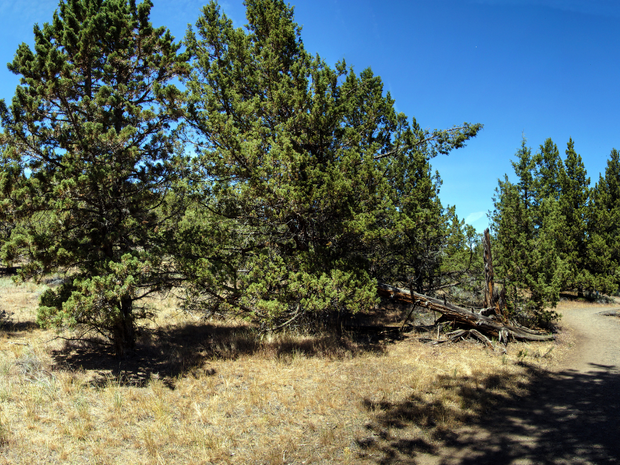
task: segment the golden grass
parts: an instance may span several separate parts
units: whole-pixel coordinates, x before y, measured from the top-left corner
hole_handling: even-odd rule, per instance
[[[526,394],[537,370],[551,367],[562,356],[566,343],[510,344],[506,352],[489,350],[475,343],[433,346],[425,345],[412,336],[398,342],[366,346],[338,343],[332,339],[284,335],[260,340],[241,323],[204,322],[178,312],[173,297],[151,302],[160,314],[143,335],[135,355],[120,362],[107,353],[85,344],[67,344],[54,333],[34,327],[36,301],[43,288],[30,284],[15,288],[8,279],[0,279],[0,308],[14,312],[11,323],[0,331],[0,463],[150,464],[167,463],[253,463],[260,464],[379,463],[401,441],[402,447],[433,448],[457,426],[478,418],[503,400]]]
[[[599,302],[591,302],[584,298],[577,298],[576,295],[570,298],[566,298],[561,299],[557,306],[555,310],[560,313],[564,310],[583,308],[584,306],[593,307],[599,307],[602,309],[616,307],[620,304],[620,299],[616,297],[606,298],[610,301],[609,303]],[[569,296],[571,295],[565,292],[564,296]]]

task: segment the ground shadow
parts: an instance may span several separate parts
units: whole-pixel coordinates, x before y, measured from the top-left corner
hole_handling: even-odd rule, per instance
[[[214,341],[220,343],[238,341],[243,339],[236,334],[240,328],[221,326],[188,324],[153,330],[141,329],[135,349],[122,358],[117,358],[111,345],[102,340],[85,340],[67,341],[61,349],[51,352],[57,369],[80,369],[93,373],[93,385],[103,385],[112,381],[122,385],[145,386],[152,378],[162,379],[167,386],[174,388],[175,379],[181,376],[211,374],[216,374],[206,366],[208,360],[217,356]]]
[[[93,341],[67,341],[61,349],[51,352],[57,369],[81,369],[93,373],[93,385],[104,385],[112,381],[124,385],[145,386],[153,378],[162,379],[167,386],[173,389],[177,378],[187,376],[215,375],[215,371],[208,362],[215,360],[233,360],[241,356],[260,354],[284,360],[301,355],[309,357],[320,356],[339,358],[362,352],[379,352],[385,350],[382,344],[359,344],[348,338],[338,338],[330,334],[300,337],[265,339],[252,328],[241,326],[229,326],[200,323],[179,325],[142,331],[135,349],[122,359],[116,358],[111,346]]]
[[[30,332],[36,330],[41,329],[37,323],[33,321],[25,321],[15,322],[9,319],[0,321],[0,332],[6,333],[8,337],[15,336],[19,336],[16,333]]]
[[[17,275],[21,268],[22,267],[14,266],[0,266],[0,277],[7,276],[13,276]]]
[[[507,464],[520,463],[543,464],[597,464],[620,463],[620,373],[616,367],[595,365],[586,373],[567,371],[551,374],[529,369],[529,381],[520,387],[527,388],[528,396],[505,396],[501,385],[515,382],[508,377],[490,376],[480,380],[480,389],[471,389],[471,383],[447,377],[440,382],[445,386],[448,382],[457,390],[462,402],[476,406],[469,417],[459,417],[460,412],[440,403],[425,403],[414,396],[401,404],[367,405],[376,412],[376,419],[369,427],[369,436],[359,441],[366,455],[376,457],[376,462],[382,464],[410,463],[465,464]],[[466,425],[452,431],[435,426],[439,415],[452,416]],[[417,427],[431,433],[425,440],[412,433]]]

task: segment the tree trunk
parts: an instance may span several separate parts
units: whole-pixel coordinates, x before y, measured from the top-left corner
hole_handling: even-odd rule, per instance
[[[128,297],[123,297],[121,300],[120,316],[113,328],[113,341],[117,358],[121,358],[127,355],[127,353],[135,348],[136,337],[133,314],[133,300]]]

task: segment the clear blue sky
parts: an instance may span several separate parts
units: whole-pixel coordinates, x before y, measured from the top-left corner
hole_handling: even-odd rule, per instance
[[[582,155],[593,184],[604,169],[612,147],[620,148],[620,0],[381,0],[294,0],[296,21],[303,26],[302,37],[309,52],[320,54],[330,65],[343,58],[359,72],[368,67],[383,78],[386,91],[391,92],[398,109],[428,128],[446,128],[466,121],[483,123],[486,127],[467,147],[432,161],[444,180],[441,195],[444,205],[456,205],[458,214],[481,231],[487,224],[486,214],[492,207],[492,197],[499,178],[512,173],[510,162],[520,145],[523,133],[534,150],[550,136],[563,154],[569,137],[573,138],[577,152]],[[0,0],[0,63],[10,62],[20,42],[33,43],[32,25],[50,21],[58,2],[54,0]],[[179,40],[183,37],[188,23],[194,23],[204,2],[196,0],[155,0],[151,18],[155,25],[166,25]],[[0,98],[11,99],[19,79],[1,65],[0,70]],[[244,8],[241,0],[220,1],[223,9],[239,27],[245,23]]]

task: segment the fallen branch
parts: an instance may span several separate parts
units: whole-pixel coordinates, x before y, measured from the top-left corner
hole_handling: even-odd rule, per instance
[[[474,329],[465,330],[461,329],[446,334],[448,339],[454,342],[460,339],[464,340],[470,337],[474,337],[491,349],[495,349],[490,339],[485,336],[485,335]]]
[[[480,313],[490,309],[483,309],[475,311],[459,307],[428,296],[384,284],[379,284],[377,293],[381,296],[408,303],[441,313],[445,320],[470,328],[486,338],[493,337],[506,344],[509,340],[540,341],[547,341],[556,338],[552,335],[536,331],[517,325],[505,325]],[[470,334],[479,337],[474,332]]]

